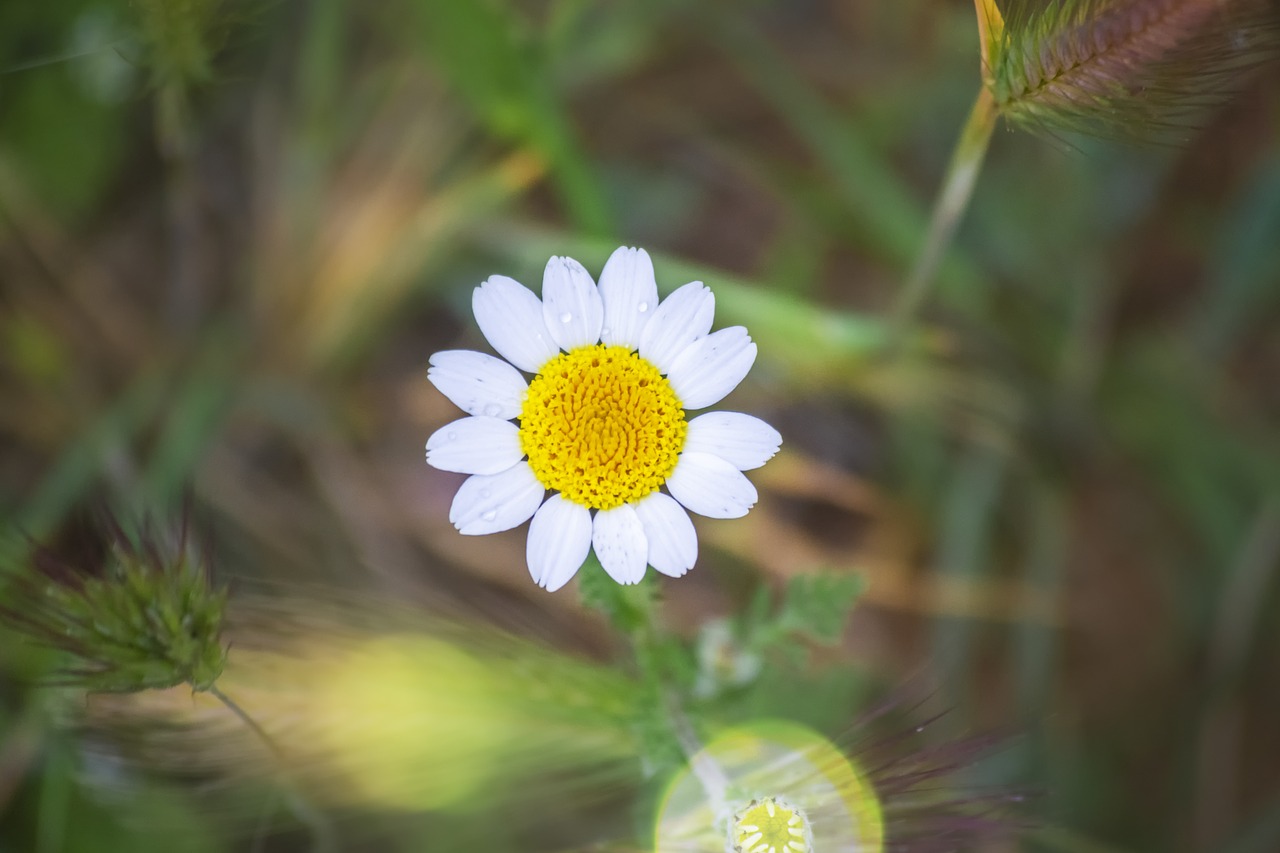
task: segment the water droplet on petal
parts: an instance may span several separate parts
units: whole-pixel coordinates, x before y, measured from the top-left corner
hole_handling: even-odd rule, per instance
[[[645,313],[649,308],[649,304],[646,302],[641,302],[637,304],[637,309],[639,313]]]
[[[609,335],[612,331],[607,327],[602,327],[600,334],[602,338]]]
[[[497,515],[497,510],[489,510],[481,514],[481,519],[486,522],[491,522],[495,520]]]
[[[573,316],[571,312],[566,312],[562,314],[561,313],[560,318],[561,322],[567,324],[573,320]]]
[[[491,495],[491,490],[487,489],[483,489],[481,492],[481,499],[488,499]]]
[[[457,439],[457,433],[454,431],[449,431],[447,434],[447,439],[451,441]]]
[[[496,417],[501,414],[502,408],[501,406],[495,403],[489,403],[483,407],[482,411],[485,416]]]

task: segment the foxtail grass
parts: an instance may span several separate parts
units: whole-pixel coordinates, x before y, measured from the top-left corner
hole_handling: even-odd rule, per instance
[[[141,43],[145,49],[143,63],[149,70],[156,96],[156,132],[161,151],[168,156],[176,156],[188,142],[192,92],[213,80],[215,57],[225,44],[232,27],[245,13],[234,0],[135,0],[131,5]]]
[[[1016,0],[1009,3],[1003,21],[987,11],[983,64],[984,85],[992,93],[998,112],[1017,124],[1149,140],[1193,125],[1204,109],[1220,101],[1238,85],[1241,74],[1272,59],[1280,43],[1280,4],[1272,0],[1054,0],[1044,3]]]
[[[174,547],[147,524],[137,536],[128,534],[115,516],[103,512],[99,529],[82,529],[75,554],[61,554],[50,548],[35,546],[29,571],[5,568],[12,582],[0,609],[0,621],[31,642],[60,651],[68,661],[52,682],[91,691],[130,692],[188,684],[194,692],[209,690],[222,673],[228,651],[221,640],[228,590],[212,581],[208,551],[194,556],[187,547],[187,520],[185,512]]]
[[[982,88],[956,147],[936,203],[925,243],[897,299],[895,315],[900,326],[911,320],[925,299],[939,265],[970,200],[992,133],[1000,117],[1019,127],[1052,132],[1064,131],[1138,141],[1178,141],[1210,107],[1226,99],[1246,74],[1280,55],[1280,2],[1276,0],[1007,0],[1002,7],[994,0],[975,0],[980,42]]]

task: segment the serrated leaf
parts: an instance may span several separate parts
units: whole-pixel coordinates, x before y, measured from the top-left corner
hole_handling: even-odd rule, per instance
[[[850,612],[863,587],[863,580],[860,575],[848,574],[823,573],[793,577],[788,584],[776,624],[779,629],[802,635],[821,643],[832,644],[839,640]]]
[[[581,600],[584,606],[601,612],[616,629],[628,633],[638,630],[649,624],[649,614],[655,593],[651,575],[637,584],[626,586],[618,584],[604,570],[595,554],[591,551],[578,574]]]

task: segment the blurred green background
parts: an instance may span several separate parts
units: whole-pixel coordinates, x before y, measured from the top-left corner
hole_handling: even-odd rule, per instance
[[[859,574],[865,586],[840,643],[805,662],[769,658],[755,683],[723,697],[727,716],[788,715],[836,734],[858,716],[869,686],[931,681],[952,734],[1001,727],[1015,736],[975,778],[1030,788],[1024,836],[997,849],[1266,853],[1280,848],[1280,73],[1270,64],[1178,146],[1139,146],[998,131],[969,212],[921,320],[904,345],[893,345],[890,306],[923,238],[929,207],[979,81],[974,11],[964,0],[590,3],[585,0],[397,0],[386,4],[228,0],[57,0],[0,4],[0,484],[4,565],[21,564],[26,535],[54,540],[77,510],[100,501],[134,514],[175,506],[186,491],[236,595],[276,602],[233,621],[231,654],[322,635],[367,635],[390,599],[424,619],[498,626],[561,652],[552,680],[575,671],[599,697],[616,696],[617,640],[572,594],[537,590],[523,566],[524,532],[463,539],[446,522],[458,478],[425,467],[422,443],[456,412],[426,381],[426,359],[440,348],[485,348],[470,316],[470,289],[494,272],[537,286],[547,256],[572,255],[595,274],[617,244],[648,248],[664,292],[697,277],[717,292],[717,326],[744,323],[761,346],[756,370],[728,402],[779,427],[784,451],[754,477],[762,499],[744,521],[700,521],[700,565],[683,580],[662,582],[664,621],[689,642],[794,576],[818,570]],[[226,816],[271,789],[269,775],[185,770],[156,757],[148,712],[30,687],[55,665],[49,654],[0,632],[0,851],[308,850],[304,832]],[[339,816],[360,828],[343,850],[566,850],[633,836],[648,792],[642,769],[613,769],[605,797],[566,796],[541,814],[519,795],[479,794],[476,807],[395,811],[345,802]],[[594,747],[628,767],[627,749],[604,737]]]

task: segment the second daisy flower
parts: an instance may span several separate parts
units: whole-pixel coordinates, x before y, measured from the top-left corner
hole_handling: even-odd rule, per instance
[[[697,559],[697,537],[686,509],[714,519],[741,517],[754,505],[758,492],[741,472],[762,466],[781,446],[778,432],[758,418],[734,412],[711,412],[689,419],[686,412],[714,405],[741,383],[755,361],[756,347],[742,326],[711,332],[715,297],[700,281],[683,285],[659,303],[652,262],[645,250],[621,247],[611,255],[597,285],[581,264],[569,258],[551,257],[544,272],[542,300],[510,277],[492,276],[473,292],[473,310],[482,334],[504,359],[461,349],[434,354],[428,379],[468,415],[441,428],[426,442],[427,462],[438,469],[473,475],[458,489],[449,519],[466,536],[510,530],[532,517],[526,553],[533,580],[551,592],[563,587],[576,573],[593,547],[604,570],[619,584],[638,583],[649,565],[672,578],[685,574]]]

